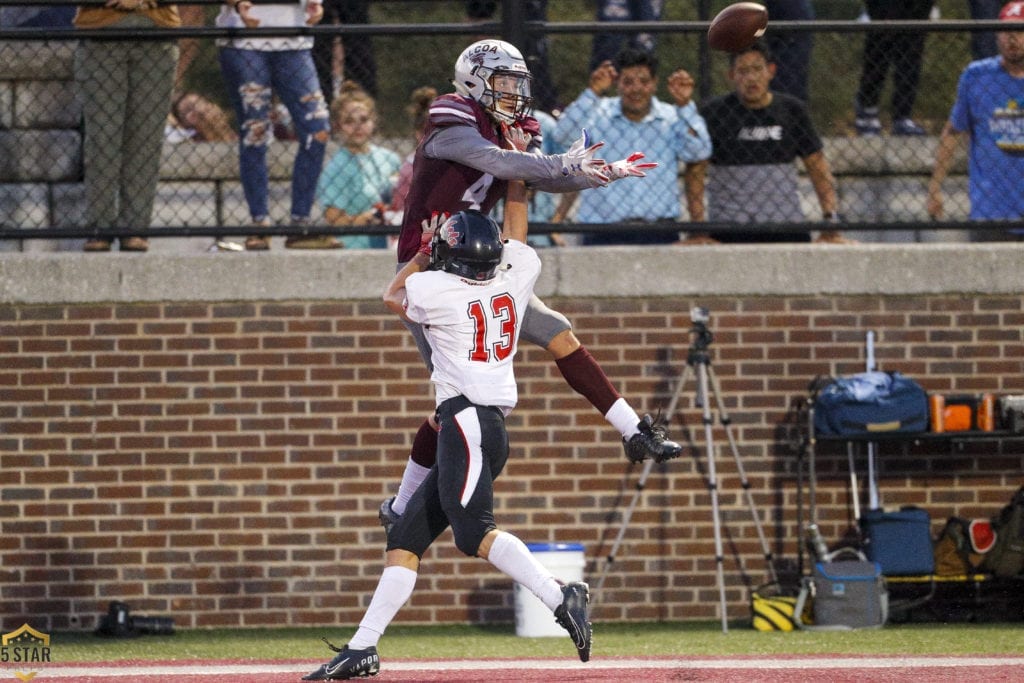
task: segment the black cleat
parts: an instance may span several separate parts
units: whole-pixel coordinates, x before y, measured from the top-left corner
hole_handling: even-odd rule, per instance
[[[583,662],[587,662],[590,656],[592,637],[592,628],[589,618],[589,588],[587,584],[582,582],[571,582],[562,587],[563,597],[562,604],[555,609],[554,614],[557,623],[567,630],[577,648],[579,658]]]
[[[389,536],[392,528],[399,520],[400,516],[392,510],[391,505],[395,498],[393,497],[383,501],[380,506],[379,511],[379,519],[381,524],[384,528],[387,536]]]
[[[378,675],[380,666],[378,654],[375,647],[370,647],[364,650],[350,650],[347,645],[343,648],[338,648],[324,639],[328,646],[334,651],[338,653],[330,662],[322,665],[315,671],[302,678],[302,680],[318,681],[323,680],[346,680]]]
[[[626,455],[631,462],[637,463],[649,458],[659,463],[678,457],[682,452],[682,448],[679,444],[668,439],[666,427],[662,420],[654,421],[650,415],[645,415],[638,425],[639,432],[623,442]]]

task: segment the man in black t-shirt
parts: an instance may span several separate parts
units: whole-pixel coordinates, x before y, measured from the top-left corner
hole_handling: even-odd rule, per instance
[[[714,149],[706,173],[707,219],[716,222],[773,223],[800,223],[806,220],[801,204],[795,159],[801,158],[818,200],[823,220],[836,221],[838,203],[834,179],[822,149],[822,143],[812,123],[806,106],[800,99],[768,89],[776,68],[767,46],[759,41],[743,52],[731,55],[728,75],[735,87],[734,92],[710,100],[700,105],[700,112],[707,124]],[[808,232],[774,233],[752,232],[721,234],[719,242],[748,242],[809,241]],[[835,231],[823,231],[816,241],[842,243],[848,241]],[[706,237],[692,236],[689,241],[708,241]]]

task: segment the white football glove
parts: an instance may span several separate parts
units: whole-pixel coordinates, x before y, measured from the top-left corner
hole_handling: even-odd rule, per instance
[[[562,174],[568,176],[584,176],[600,185],[606,185],[610,180],[604,171],[607,165],[603,159],[595,159],[593,154],[605,144],[601,142],[591,145],[588,132],[583,128],[581,137],[574,142],[567,152],[561,155],[563,162]]]
[[[625,159],[619,160],[606,165],[603,172],[612,180],[618,180],[629,176],[640,177],[646,177],[645,171],[657,167],[659,163],[653,162],[636,163],[641,159],[643,159],[645,155],[639,152],[635,152]]]
[[[430,256],[432,249],[432,242],[435,234],[439,228],[451,215],[446,212],[432,212],[431,217],[421,222],[421,244],[418,253],[424,254]]]

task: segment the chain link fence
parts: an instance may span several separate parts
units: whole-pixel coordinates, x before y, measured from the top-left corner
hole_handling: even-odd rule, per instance
[[[99,29],[11,26],[12,6],[4,4],[0,29],[0,233],[2,250],[75,250],[88,238],[178,236],[184,250],[206,249],[211,242],[253,233],[252,199],[245,196],[239,154],[253,138],[252,122],[242,120],[224,68],[224,42],[231,40],[292,40],[309,46],[318,84],[325,93],[321,115],[330,123],[322,165],[327,168],[344,146],[338,124],[337,93],[351,80],[375,96],[376,118],[371,144],[389,152],[367,159],[356,174],[343,175],[345,183],[364,182],[352,211],[372,211],[377,218],[358,230],[327,225],[319,188],[306,223],[294,219],[297,160],[313,134],[293,117],[298,110],[286,95],[293,73],[272,84],[266,108],[267,217],[258,230],[266,235],[326,234],[397,234],[390,205],[400,163],[415,147],[409,97],[421,86],[448,93],[454,60],[467,44],[482,36],[503,35],[524,46],[546,103],[555,116],[587,87],[593,37],[608,26],[591,22],[592,6],[583,1],[549,7],[547,22],[526,14],[532,3],[498,3],[492,15],[473,15],[468,4],[409,1],[327,4],[324,23],[291,29],[216,28],[217,5],[180,5],[186,25],[173,29],[140,24]],[[944,202],[941,217],[928,209],[928,189],[940,133],[956,95],[958,78],[984,40],[1000,24],[960,20],[856,22],[857,3],[838,3],[818,21],[773,23],[769,30],[776,56],[778,84],[804,80],[808,116],[835,182],[841,226],[830,223],[804,163],[795,162],[801,219],[773,220],[772,201],[785,201],[774,185],[733,187],[737,198],[750,197],[750,216],[763,234],[821,231],[836,227],[860,241],[1010,239],[1023,226],[1020,214],[1010,221],[972,222],[965,148],[958,147],[948,176],[941,185]],[[687,69],[698,81],[693,99],[704,108],[709,99],[733,91],[727,56],[707,51],[703,38],[708,22],[688,8],[682,20],[668,7],[662,22],[621,24],[624,38],[644,33],[653,39],[660,62],[656,97],[670,102],[665,80],[677,68]],[[686,164],[678,165],[678,213],[658,221],[655,229],[716,235],[751,229],[741,221],[709,214],[699,227],[691,221]],[[905,99],[907,61],[890,50],[864,50],[871,36],[922,43],[920,72],[910,111],[892,112]],[[559,198],[537,198],[533,232],[598,232],[607,226],[577,223],[579,205],[569,207],[564,223],[549,223]],[[1002,113],[1010,154],[1022,154],[1024,138],[1024,88]],[[877,113],[858,99],[863,70],[884,74],[875,90]],[[103,61],[131,61],[129,80],[115,84]],[[643,180],[630,179],[638,216],[648,200]],[[645,145],[639,140],[604,155],[618,159]],[[869,54],[886,55],[888,71],[862,61]],[[338,7],[363,4],[362,16],[340,15]],[[21,8],[57,10],[59,6],[41,1]],[[102,155],[128,154],[121,167]],[[758,165],[766,160],[752,157],[731,163]],[[698,3],[710,12],[727,3]],[[108,98],[112,88],[132,97]]]

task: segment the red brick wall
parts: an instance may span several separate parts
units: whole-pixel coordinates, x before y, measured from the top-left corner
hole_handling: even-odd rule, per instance
[[[92,627],[111,599],[126,600],[136,613],[172,615],[179,627],[356,624],[381,570],[384,537],[376,518],[377,505],[397,487],[415,428],[433,405],[424,370],[404,328],[373,302],[4,306],[0,310],[0,550],[0,610],[5,630],[30,619],[37,628]],[[792,560],[796,554],[796,459],[786,442],[786,418],[815,375],[863,370],[864,331],[876,330],[878,363],[916,378],[929,390],[1024,393],[1024,297],[960,295],[549,301],[573,319],[579,335],[637,410],[655,412],[668,402],[685,365],[691,305],[710,307],[713,363],[760,519],[776,557]],[[573,541],[586,545],[587,579],[597,582],[642,468],[627,466],[616,434],[588,404],[568,389],[543,351],[527,347],[519,358],[522,402],[510,420],[513,455],[497,487],[497,519],[528,542]],[[615,620],[716,618],[717,595],[710,500],[704,478],[703,431],[690,380],[673,423],[679,439],[690,429],[698,447],[671,464],[654,467],[606,582],[595,619]],[[929,509],[936,527],[949,515],[989,516],[1021,482],[1023,446],[1011,442],[949,446],[884,447],[880,461],[883,502],[890,508],[912,503]],[[460,556],[446,533],[425,559],[416,594],[398,618],[405,623],[513,621],[511,583],[485,562]],[[723,431],[715,426],[729,616],[744,618],[749,585],[765,581],[765,562]],[[845,448],[819,448],[817,501],[824,533],[833,544],[851,527]]]

